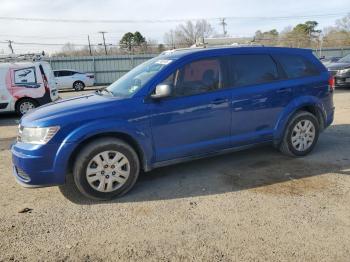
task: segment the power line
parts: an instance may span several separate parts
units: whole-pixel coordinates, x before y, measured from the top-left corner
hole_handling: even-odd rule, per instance
[[[30,46],[52,46],[61,47],[67,44],[67,43],[48,43],[28,42],[20,42],[9,40],[5,40],[7,41],[0,41],[0,44],[7,44],[9,45],[11,41],[11,45],[13,49],[13,45]],[[310,40],[310,38],[306,36],[305,37],[285,36],[287,37],[266,38],[256,38],[255,41],[289,41],[306,40]],[[73,46],[78,47],[86,47],[90,46],[88,44],[76,43],[69,43]],[[348,39],[346,37],[342,38],[338,37],[339,38],[332,38],[332,40],[344,40]],[[121,47],[121,45],[117,44],[108,44],[108,46],[115,47]],[[101,44],[90,44],[91,47],[97,47],[101,46]],[[148,44],[148,46],[153,47],[151,46],[155,47],[159,45],[158,44]],[[255,38],[251,37],[252,41]]]
[[[198,18],[191,18],[169,19],[144,19],[140,20],[122,19],[118,20],[108,19],[104,20],[98,19],[72,19],[50,18],[45,18],[23,17],[13,17],[1,16],[0,20],[14,21],[37,22],[46,22],[69,23],[108,23],[112,24],[119,23],[125,23],[129,24],[134,23],[163,23],[184,22],[190,20],[196,21],[204,19],[207,20],[217,20],[221,19],[220,17]],[[345,15],[350,12],[342,12],[340,13],[312,14],[297,15],[285,16],[236,16],[226,17],[226,19],[231,20],[282,20],[299,19],[303,18],[308,19],[312,18],[335,17]]]
[[[69,43],[48,43],[30,42],[23,42],[11,41],[12,44],[17,45],[22,45],[41,46],[63,46]],[[69,42],[72,46],[81,47],[85,47],[89,45],[87,44],[77,43],[73,43]],[[106,42],[106,48],[107,46],[107,45],[113,47],[119,47],[122,45],[116,44],[107,44]],[[97,47],[101,46],[101,44],[91,44],[91,47]],[[0,44],[8,44],[8,41],[0,41]],[[158,44],[148,44],[148,46],[158,46]]]

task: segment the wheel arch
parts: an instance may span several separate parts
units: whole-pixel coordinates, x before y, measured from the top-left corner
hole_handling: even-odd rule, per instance
[[[70,155],[68,160],[67,171],[70,172],[72,171],[73,164],[76,159],[77,156],[82,149],[84,147],[88,144],[97,139],[104,138],[116,138],[121,140],[125,142],[131,146],[134,149],[140,160],[140,165],[141,169],[146,170],[148,170],[148,167],[144,151],[139,143],[131,135],[121,132],[106,132],[102,133],[96,134],[86,138],[79,143],[74,149]]]
[[[39,101],[36,99],[31,97],[25,96],[23,97],[22,97],[16,100],[14,104],[14,108],[17,112],[18,108],[18,105],[21,101],[26,100],[31,100],[35,102],[37,106],[40,105]]]
[[[305,111],[310,113],[314,115],[317,119],[319,124],[320,130],[321,131],[324,129],[325,125],[325,116],[321,109],[316,105],[314,104],[308,104],[310,105],[306,105],[298,109],[293,115],[300,111]]]
[[[320,132],[324,131],[326,119],[325,111],[323,110],[322,103],[313,99],[307,99],[307,101],[294,102],[287,106],[280,117],[276,125],[274,135],[274,144],[277,145],[279,144],[282,138],[286,128],[289,122],[293,117],[297,113],[301,111],[305,111],[310,113],[314,115],[317,119],[319,123],[320,128]]]

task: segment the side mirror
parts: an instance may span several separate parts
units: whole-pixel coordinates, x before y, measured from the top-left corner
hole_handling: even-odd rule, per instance
[[[172,92],[172,88],[171,85],[165,84],[158,84],[155,89],[155,93],[151,95],[151,98],[156,99],[164,98],[167,97],[171,96]]]

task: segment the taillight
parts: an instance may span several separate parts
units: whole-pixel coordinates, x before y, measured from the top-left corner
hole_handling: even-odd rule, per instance
[[[335,80],[334,76],[330,76],[329,81],[329,91],[334,91],[335,85]]]

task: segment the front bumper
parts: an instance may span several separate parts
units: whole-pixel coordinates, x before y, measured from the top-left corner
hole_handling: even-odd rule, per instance
[[[59,144],[33,145],[18,142],[11,147],[13,168],[13,174],[19,184],[25,187],[43,187],[64,184],[65,181],[66,167],[62,162],[58,163],[60,156],[58,153],[63,145]],[[62,157],[65,157],[64,153]]]

